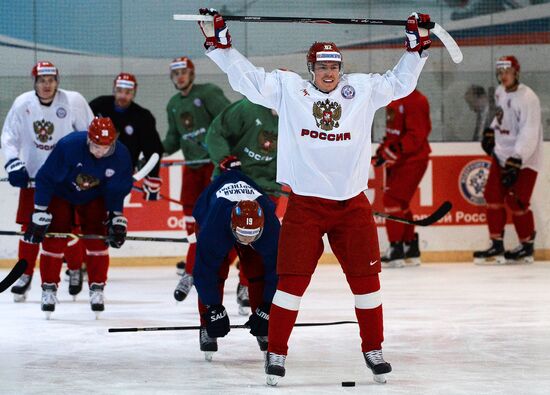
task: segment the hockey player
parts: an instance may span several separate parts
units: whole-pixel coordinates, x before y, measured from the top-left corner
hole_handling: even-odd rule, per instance
[[[137,93],[138,83],[136,77],[132,74],[123,72],[117,75],[113,83],[113,95],[101,96],[96,98],[90,102],[90,106],[95,116],[111,118],[118,132],[118,140],[126,146],[130,152],[134,168],[137,168],[139,157],[143,153],[144,161],[148,161],[152,154],[156,153],[161,157],[163,153],[163,146],[158,132],[156,128],[156,120],[150,111],[137,104],[134,100]],[[162,181],[159,175],[160,161],[143,180],[144,200],[158,200]]]
[[[206,143],[211,160],[217,165],[214,171],[214,176],[218,175],[228,167],[238,162],[243,173],[248,176],[264,190],[276,205],[281,193],[281,186],[276,183],[276,162],[278,118],[275,111],[253,103],[245,98],[226,107],[211,123],[206,135]],[[248,285],[243,272],[239,270],[239,282],[237,290],[237,301],[239,305],[239,314],[248,315],[249,300]]]
[[[322,235],[327,234],[333,250],[342,267],[355,298],[356,313],[359,323],[363,354],[367,365],[373,372],[377,381],[385,382],[384,374],[391,371],[391,365],[384,361],[381,346],[383,339],[382,307],[378,274],[381,270],[376,227],[368,200],[363,192],[367,188],[371,150],[371,128],[375,110],[412,92],[428,55],[425,51],[431,43],[428,30],[418,29],[418,22],[429,22],[429,15],[412,14],[407,21],[406,32],[407,51],[394,69],[383,74],[343,74],[342,54],[333,42],[313,43],[306,57],[311,80],[304,80],[296,73],[278,70],[269,73],[255,66],[231,46],[231,38],[224,20],[215,10],[202,8],[199,13],[213,15],[213,21],[200,22],[201,29],[206,38],[207,55],[227,74],[232,87],[253,102],[276,110],[279,115],[277,181],[292,188],[282,226],[278,254],[277,270],[279,281],[270,312],[269,345],[266,361],[267,383],[274,386],[285,373],[284,365],[288,348],[287,344],[298,313],[301,298],[309,283],[323,249]]]
[[[238,170],[231,170],[223,173],[213,181],[209,187],[198,198],[193,214],[197,222],[197,252],[193,275],[199,298],[199,311],[201,316],[200,349],[205,352],[205,358],[211,361],[213,352],[217,352],[217,337],[223,337],[230,331],[229,320],[223,302],[224,283],[227,277],[230,262],[225,258],[234,247],[237,251],[240,261],[240,269],[249,281],[250,302],[253,313],[247,323],[256,338],[261,350],[267,352],[267,337],[269,313],[278,278],[275,272],[280,224],[275,214],[275,205],[262,191],[257,184]]]
[[[180,57],[173,60],[170,64],[170,77],[175,87],[179,92],[172,97],[167,105],[168,129],[167,134],[163,142],[164,149],[167,154],[171,154],[181,149],[185,160],[190,161],[208,159],[208,154],[205,143],[205,137],[208,127],[214,118],[230,103],[220,88],[212,84],[195,84],[195,66],[189,57]],[[213,169],[213,165],[210,163],[201,165],[184,166],[181,193],[185,226],[188,234],[194,233],[195,220],[192,215],[192,211],[197,198],[200,194],[210,183]],[[192,288],[193,282],[192,274],[194,264],[196,247],[194,242],[189,247],[184,267],[184,271],[173,296],[179,301],[184,300]]]
[[[21,230],[26,231],[33,208],[35,190],[33,181],[38,170],[61,138],[76,130],[85,130],[93,118],[93,114],[84,98],[80,93],[59,88],[59,72],[56,66],[47,60],[35,63],[31,73],[35,89],[22,94],[16,98],[6,117],[1,134],[1,143],[6,162],[5,167],[11,185],[20,189],[16,222],[21,225]],[[23,239],[19,240],[18,257],[26,260],[28,264],[25,272],[11,290],[14,295],[14,301],[21,302],[26,300],[26,295],[30,289],[35,265],[39,250],[39,245],[29,243]],[[80,292],[82,285],[82,277],[81,266],[84,255],[82,242],[72,243],[65,253],[68,264],[70,277],[69,292],[74,296]]]
[[[108,235],[108,244],[114,248],[120,248],[125,241],[127,221],[122,213],[124,197],[130,192],[133,183],[131,158],[128,149],[121,143],[116,140],[116,130],[110,118],[94,118],[87,131],[73,133],[60,140],[38,172],[36,178],[36,190],[32,218],[23,238],[28,243],[42,243],[42,250],[40,258],[40,268],[42,280],[42,297],[41,308],[48,318],[55,309],[57,290],[63,253],[67,243],[66,238],[44,238],[47,232],[70,232],[75,211],[79,217],[83,234]],[[98,315],[104,308],[103,292],[106,280],[109,263],[108,249],[104,240],[96,239],[84,239],[88,276],[91,309]]]
[[[534,259],[535,224],[533,214],[530,208],[530,201],[538,172],[542,165],[542,157],[543,139],[540,100],[531,88],[519,82],[520,65],[515,56],[501,56],[496,63],[497,78],[500,84],[495,91],[496,114],[490,128],[484,131],[482,147],[487,154],[492,156],[490,171],[484,193],[486,204],[490,241],[491,245],[488,249],[474,252],[474,262],[480,264],[488,262],[505,263],[532,263]],[[510,208],[514,225],[520,244],[516,248],[505,252],[503,240],[506,217],[505,204]]]
[[[384,165],[386,184],[384,190],[383,199],[385,212],[392,215],[412,220],[413,216],[409,204],[427,168],[431,150],[428,139],[431,128],[430,110],[428,100],[419,90],[415,89],[409,96],[391,102],[386,108],[386,133],[383,141],[377,150],[374,160],[374,166]],[[390,246],[385,255],[381,257],[382,267],[404,267],[405,265],[416,266],[420,264],[420,254],[418,238],[418,234],[414,232],[414,226],[394,221],[386,221],[386,229]]]

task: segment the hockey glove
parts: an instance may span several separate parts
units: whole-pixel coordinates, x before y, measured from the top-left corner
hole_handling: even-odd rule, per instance
[[[375,166],[379,166],[386,163],[386,166],[390,166],[394,165],[401,155],[402,148],[400,142],[395,142],[393,143],[380,145],[377,151],[376,156],[377,157],[376,161]]]
[[[216,48],[231,48],[231,38],[226,24],[222,16],[218,13],[216,9],[210,8],[200,8],[199,11],[201,15],[209,15],[213,17],[213,21],[200,21],[198,22],[202,32],[206,39],[204,45],[207,50],[213,47]]]
[[[419,23],[430,23],[430,16],[427,14],[417,14],[416,12],[411,14],[407,20],[406,29],[406,47],[407,51],[412,52],[417,52],[421,55],[423,50],[430,48],[431,42],[429,35],[430,31],[427,29],[419,27]]]
[[[502,170],[501,177],[501,182],[504,187],[508,188],[514,185],[517,180],[520,170],[521,170],[522,160],[518,158],[511,157],[506,160],[504,169]]]
[[[258,307],[245,324],[245,326],[250,327],[250,333],[255,336],[268,336],[269,315],[271,304],[269,303],[264,303]]]
[[[219,337],[223,337],[229,333],[230,329],[230,324],[226,309],[223,305],[220,304],[216,305],[208,306],[208,311],[201,316],[206,323],[206,329],[209,336],[215,338]]]
[[[495,145],[495,134],[493,129],[491,128],[485,128],[483,132],[483,134],[481,144],[482,148],[486,153],[488,156],[492,155]]]
[[[52,215],[44,210],[35,210],[32,215],[30,224],[25,232],[24,236],[24,240],[29,243],[37,244],[42,242],[52,221]]]
[[[241,170],[241,163],[239,159],[235,156],[231,155],[226,157],[220,161],[219,166],[221,171],[224,172],[231,170]]]
[[[108,224],[108,237],[107,242],[111,247],[116,248],[120,248],[124,244],[127,233],[127,218],[122,215],[123,214],[110,213]]]
[[[27,188],[29,183],[30,178],[24,163],[18,158],[14,158],[6,163],[5,168],[8,174],[8,179],[10,184],[15,187],[23,188]]]
[[[162,184],[162,180],[160,177],[156,177],[146,176],[143,182],[143,191],[144,195],[143,196],[144,200],[149,201],[156,201],[160,199],[159,195]]]

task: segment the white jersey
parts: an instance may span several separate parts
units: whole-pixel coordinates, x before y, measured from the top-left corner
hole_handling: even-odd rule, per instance
[[[367,189],[371,156],[371,130],[375,111],[394,100],[409,95],[413,90],[428,55],[422,58],[416,53],[406,53],[394,69],[383,74],[356,74],[344,75],[335,90],[329,93],[324,93],[316,89],[312,83],[303,79],[296,73],[278,70],[268,73],[261,68],[257,68],[234,48],[214,50],[206,53],[228,76],[231,87],[246,96],[249,100],[265,107],[275,109],[279,115],[278,149],[277,156],[277,182],[289,185],[295,194],[313,196],[334,200],[347,200]]]
[[[4,122],[1,138],[1,143],[6,162],[14,158],[19,158],[24,162],[30,177],[34,178],[39,169],[45,161],[50,153],[61,138],[74,131],[86,131],[94,116],[84,97],[79,92],[58,89],[51,105],[47,106],[41,104],[34,90],[22,94],[16,98]]]
[[[504,166],[506,160],[511,157],[522,158],[522,168],[530,168],[538,172],[542,164],[543,133],[540,101],[536,94],[527,86],[520,83],[516,91],[507,93],[501,84],[495,91],[495,101],[497,108],[495,117],[491,125],[495,132],[495,145],[494,152],[501,166]]]

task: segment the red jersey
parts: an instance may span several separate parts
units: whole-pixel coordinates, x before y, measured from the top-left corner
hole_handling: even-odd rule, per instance
[[[386,133],[384,139],[389,143],[396,141],[400,142],[402,149],[402,154],[397,161],[398,164],[407,161],[422,159],[427,159],[431,151],[428,139],[431,129],[431,124],[429,104],[428,100],[419,90],[415,89],[411,94],[406,97],[393,101],[386,107]]]

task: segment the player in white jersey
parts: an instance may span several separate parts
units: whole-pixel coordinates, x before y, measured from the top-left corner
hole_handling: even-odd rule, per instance
[[[35,64],[31,72],[34,84],[34,90],[22,94],[16,98],[6,117],[1,134],[1,143],[6,165],[9,181],[12,186],[20,188],[19,203],[15,221],[22,226],[22,231],[26,231],[34,208],[34,177],[59,140],[66,135],[76,130],[87,130],[89,124],[93,118],[93,114],[84,97],[78,92],[59,89],[59,72],[55,65],[47,61],[42,61]],[[28,263],[27,269],[12,289],[15,301],[24,301],[29,290],[36,260],[39,250],[39,244],[28,243],[21,238],[19,242],[18,255],[20,259],[25,259]],[[80,281],[80,289],[70,287],[71,295],[81,291],[81,268],[84,252],[82,243],[78,242],[66,250],[65,256],[73,277],[77,276]]]
[[[381,348],[383,337],[382,306],[378,273],[381,269],[377,233],[370,204],[363,192],[367,187],[371,154],[371,129],[375,111],[412,92],[428,56],[425,50],[430,46],[429,31],[418,28],[418,22],[429,22],[429,16],[415,13],[407,19],[406,36],[407,50],[395,68],[383,74],[343,74],[342,52],[331,42],[313,43],[307,55],[307,64],[312,80],[304,80],[296,73],[278,70],[268,73],[252,64],[231,45],[231,39],[223,17],[212,9],[200,9],[201,14],[213,15],[213,22],[201,22],[201,28],[206,38],[207,55],[227,74],[232,88],[246,96],[252,102],[276,110],[279,115],[277,181],[292,188],[280,236],[277,267],[279,281],[270,312],[268,352],[266,358],[267,383],[274,386],[285,373],[284,364],[288,349],[287,343],[298,313],[300,302],[323,251],[322,235],[327,234],[331,247],[342,267],[355,298],[355,306],[362,342],[362,350],[368,367],[374,372],[376,382],[385,382],[384,374],[391,371],[391,365],[384,361]]]
[[[533,213],[530,208],[530,201],[538,173],[542,165],[543,135],[540,100],[531,88],[519,82],[520,64],[514,56],[502,56],[496,62],[497,77],[500,83],[495,92],[496,114],[491,126],[484,131],[482,146],[486,153],[492,156],[491,167],[484,194],[487,205],[487,219],[491,243],[489,249],[474,252],[474,262],[480,264],[489,262],[504,263],[533,263],[535,228]],[[520,242],[519,246],[509,251],[504,250],[503,240],[506,217],[505,204],[510,208],[515,229]]]

